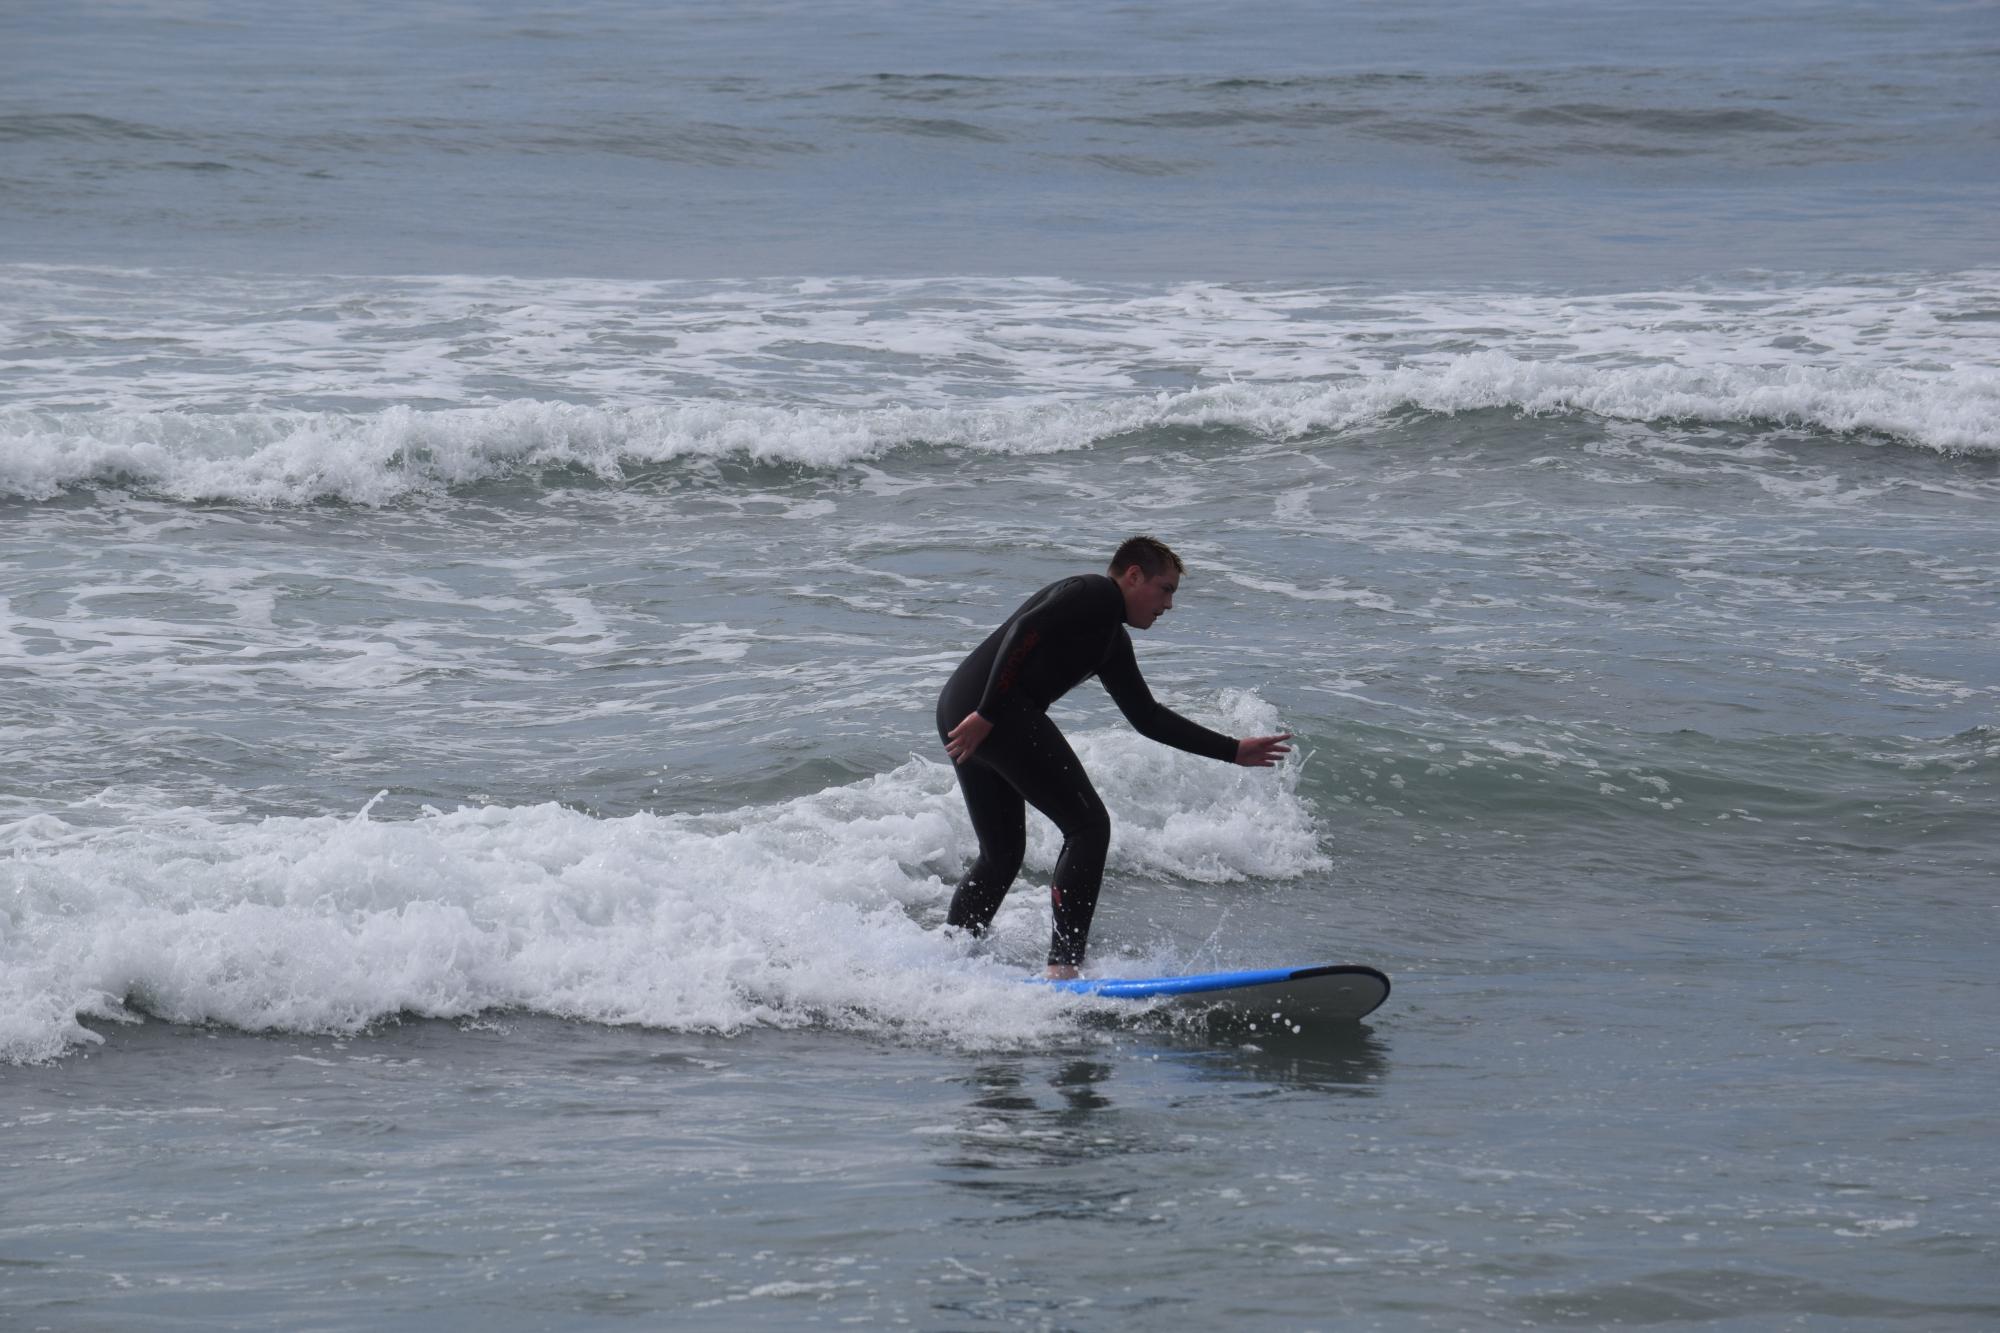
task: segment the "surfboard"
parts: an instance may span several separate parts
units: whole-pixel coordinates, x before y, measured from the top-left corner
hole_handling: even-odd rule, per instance
[[[1315,965],[1299,967],[1239,970],[1149,978],[1082,978],[1064,981],[1033,979],[1058,990],[1105,998],[1138,1000],[1168,998],[1227,1008],[1249,1019],[1267,1015],[1274,1023],[1295,1023],[1303,1019],[1354,1021],[1366,1016],[1386,1001],[1392,986],[1386,973],[1363,965]]]

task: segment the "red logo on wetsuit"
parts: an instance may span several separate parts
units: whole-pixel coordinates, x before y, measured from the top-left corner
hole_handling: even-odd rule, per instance
[[[1039,639],[1039,632],[1031,629],[1025,632],[1020,643],[1010,655],[1004,665],[998,681],[999,687],[1003,693],[1013,690],[1020,669],[1025,657],[1036,645]]]

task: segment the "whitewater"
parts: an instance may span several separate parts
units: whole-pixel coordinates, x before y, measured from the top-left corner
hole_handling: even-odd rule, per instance
[[[916,446],[1026,455],[1067,450],[1143,429],[1229,427],[1279,439],[1379,421],[1402,409],[1445,413],[1503,407],[1644,421],[1747,422],[1876,435],[1944,453],[1996,451],[1999,277],[1987,271],[1919,281],[1796,288],[1773,279],[1759,286],[1570,297],[1232,289],[1205,284],[1155,292],[1094,290],[1060,282],[660,284],[397,281],[362,288],[239,279],[222,307],[209,279],[14,269],[5,276],[17,377],[0,412],[6,456],[0,487],[36,500],[97,479],[136,482],[179,498],[376,503],[525,470],[574,467],[612,478],[625,466],[714,457],[833,468]],[[108,284],[151,319],[92,313]],[[53,398],[67,405],[59,416],[24,405]]]

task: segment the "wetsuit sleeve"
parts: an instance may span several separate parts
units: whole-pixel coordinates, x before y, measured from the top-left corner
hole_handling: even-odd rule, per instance
[[[1078,578],[1052,584],[1012,619],[995,655],[993,665],[976,710],[990,721],[998,721],[1004,711],[1018,702],[1031,660],[1050,645],[1067,643],[1085,631],[1094,611],[1088,581]]]
[[[1137,667],[1130,636],[1121,628],[1098,674],[1108,693],[1137,731],[1151,739],[1188,752],[1228,762],[1236,760],[1238,741],[1201,726],[1156,702]]]

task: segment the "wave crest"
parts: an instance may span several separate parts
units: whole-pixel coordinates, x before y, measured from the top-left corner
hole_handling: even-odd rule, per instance
[[[1731,422],[1874,434],[1944,453],[2000,454],[2000,369],[1967,365],[1925,374],[1884,370],[1590,367],[1482,350],[1438,366],[1406,367],[1359,379],[1325,383],[1245,384],[1082,402],[1034,402],[965,408],[784,406],[715,401],[655,406],[595,406],[524,400],[488,406],[423,410],[398,405],[366,414],[290,411],[219,414],[180,411],[0,412],[0,493],[41,501],[73,489],[122,483],[182,499],[287,505],[332,500],[377,506],[499,478],[575,468],[615,482],[627,467],[694,459],[834,469],[911,448],[1024,456],[1078,450],[1156,428],[1233,429],[1264,439],[1293,439],[1380,423],[1407,409],[1446,414],[1498,408],[1530,413],[1586,413],[1619,420]]]

